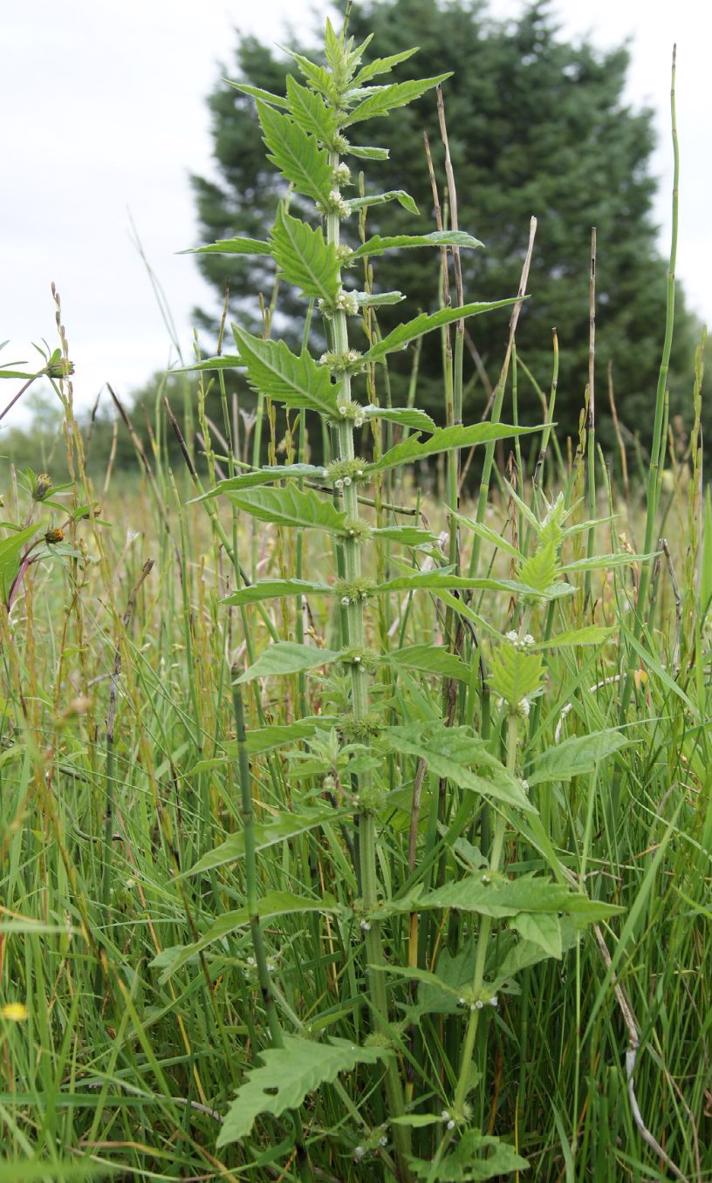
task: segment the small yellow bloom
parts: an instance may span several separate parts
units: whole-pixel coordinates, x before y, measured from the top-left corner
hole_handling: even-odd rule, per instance
[[[11,1002],[2,1006],[0,1013],[5,1020],[17,1023],[26,1021],[28,1017],[28,1012],[27,1008],[23,1003],[15,1002]]]

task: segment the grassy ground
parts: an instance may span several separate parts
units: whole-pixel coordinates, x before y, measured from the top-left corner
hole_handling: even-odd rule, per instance
[[[288,1124],[266,1121],[253,1132],[248,1157],[238,1144],[216,1151],[220,1121],[264,1040],[265,1023],[248,929],[236,928],[202,948],[198,937],[245,899],[244,863],[238,861],[181,876],[241,826],[230,671],[269,639],[264,614],[278,635],[331,644],[336,625],[316,601],[303,616],[291,600],[238,612],[218,603],[236,584],[227,548],[238,541],[252,574],[280,574],[300,562],[310,578],[330,578],[334,556],[320,533],[306,540],[236,522],[222,506],[213,520],[178,488],[157,457],[150,482],[106,493],[101,513],[65,527],[65,543],[47,545],[26,573],[9,614],[0,615],[0,1180],[298,1178]],[[597,624],[612,628],[606,643],[548,654],[545,693],[531,706],[522,764],[574,737],[620,727],[626,742],[606,761],[531,787],[547,833],[575,882],[625,910],[557,958],[525,970],[475,1045],[473,1077],[482,1081],[471,1102],[480,1129],[512,1135],[535,1180],[712,1179],[711,983],[712,847],[709,638],[699,612],[698,494],[679,472],[661,506],[671,550],[655,566],[651,620],[638,640],[631,621],[640,563],[592,572],[590,590],[533,613],[530,628],[536,636]],[[336,914],[294,915],[263,925],[282,1021],[291,1032],[365,1038],[361,974],[350,920]],[[379,1074],[364,1070],[355,1087],[352,1117],[344,1117],[330,1088],[303,1109],[304,1137],[315,1153],[317,1179],[393,1178],[380,1142],[385,1126]],[[356,890],[346,831],[335,823],[260,851],[258,891],[332,896],[347,909]],[[249,731],[307,716],[343,716],[349,691],[341,674],[253,682],[245,689]],[[277,744],[260,754],[254,741],[252,770],[258,824],[282,811],[322,801],[322,749],[286,756]],[[393,593],[369,625],[387,647],[441,640],[444,621],[429,594],[406,601]],[[416,766],[410,764],[377,822],[379,870],[386,886],[403,871]],[[438,1110],[450,1093],[457,1050],[450,1018],[436,1010],[421,1021],[423,1075]],[[425,783],[417,857],[438,856],[461,868],[487,840],[475,824],[458,838],[432,830],[437,781]],[[618,515],[597,529],[596,550],[618,552],[640,548],[644,526],[636,497],[609,506],[601,468],[598,512]],[[442,680],[405,671],[377,678],[376,705],[393,695],[438,705]],[[64,514],[32,499],[9,478],[3,511],[9,520],[62,525]],[[506,493],[496,495],[487,521],[525,548],[532,545],[526,517]],[[500,631],[512,621],[508,598],[490,593],[470,607]],[[389,927],[387,954],[397,965],[409,962],[409,929],[405,920]],[[509,866],[517,872],[541,867],[535,848],[509,839]],[[447,925],[429,938],[427,967],[449,938]],[[422,506],[436,531],[442,525],[437,497]],[[414,997],[397,980],[389,989],[401,1008]],[[496,571],[506,575],[509,559],[483,546]],[[569,559],[585,554],[585,540],[573,538]],[[633,663],[629,705],[623,710],[627,668]],[[76,500],[89,500],[78,467]],[[414,501],[412,487],[390,493]],[[482,693],[472,717],[481,724]],[[175,960],[197,942],[191,959]]]

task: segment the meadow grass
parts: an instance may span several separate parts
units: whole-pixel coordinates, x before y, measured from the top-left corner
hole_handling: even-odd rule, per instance
[[[683,458],[668,439],[664,379],[658,394],[654,454],[647,486],[620,493],[616,467],[594,445],[593,345],[583,437],[569,447],[554,434],[555,369],[536,434],[516,436],[518,386],[532,378],[516,350],[514,310],[475,499],[460,494],[460,448],[476,434],[462,427],[463,341],[446,285],[462,305],[456,239],[441,238],[441,289],[446,438],[431,494],[418,489],[419,470],[382,457],[418,460],[430,431],[416,415],[324,425],[335,468],[272,474],[266,495],[260,458],[309,464],[307,421],[302,407],[285,438],[271,402],[261,395],[256,448],[234,454],[232,409],[221,376],[224,418],[217,431],[204,415],[208,365],[182,423],[157,400],[155,444],[133,489],[102,481],[102,505],[87,474],[87,440],[74,417],[66,335],[50,376],[64,405],[69,488],[59,491],[37,474],[8,472],[0,547],[2,696],[0,703],[0,1180],[97,1178],[183,1180],[535,1179],[547,1182],[712,1178],[711,992],[712,818],[709,688],[712,510],[703,500],[699,423],[701,375],[692,397],[696,425]],[[351,480],[356,447],[374,458],[372,489]],[[171,472],[164,446],[168,432],[181,436],[186,468]],[[346,321],[334,302],[333,354],[347,353]],[[333,76],[348,44],[326,31]],[[383,347],[376,317],[365,308],[371,350]],[[266,345],[238,331],[243,360]],[[323,248],[336,247],[340,231],[332,209]],[[371,407],[377,398],[375,366],[367,371]],[[351,405],[343,369],[339,405]],[[499,424],[509,402],[513,429]]]

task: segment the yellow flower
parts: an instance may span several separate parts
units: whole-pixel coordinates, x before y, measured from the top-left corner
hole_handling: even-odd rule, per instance
[[[18,1023],[27,1020],[28,1016],[28,1012],[27,1008],[23,1003],[17,1002],[11,1002],[4,1004],[0,1010],[1,1017],[8,1021]]]

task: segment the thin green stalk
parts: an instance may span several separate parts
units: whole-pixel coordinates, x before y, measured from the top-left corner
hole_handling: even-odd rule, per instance
[[[675,301],[675,278],[678,238],[680,161],[676,111],[676,45],[673,49],[670,98],[673,159],[672,221],[671,243],[667,278],[665,332],[657,386],[653,434],[646,494],[646,518],[643,553],[651,555],[656,537],[656,523],[660,493],[661,470],[665,447],[664,426],[667,384],[674,329]],[[640,641],[650,588],[654,558],[642,563],[633,630],[635,641]],[[621,702],[621,716],[625,716],[630,700],[633,683],[633,670],[637,660],[636,649],[630,646],[626,673]]]

